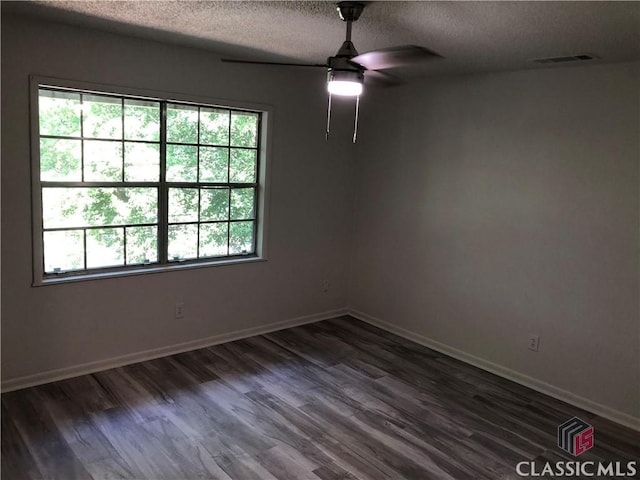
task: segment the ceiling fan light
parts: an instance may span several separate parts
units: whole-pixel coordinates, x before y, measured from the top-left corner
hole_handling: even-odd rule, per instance
[[[344,96],[359,96],[363,90],[363,76],[361,72],[350,70],[329,70],[327,87],[330,94]]]
[[[355,81],[334,80],[328,82],[328,90],[332,95],[347,96],[359,96],[362,92],[363,88],[362,83]]]

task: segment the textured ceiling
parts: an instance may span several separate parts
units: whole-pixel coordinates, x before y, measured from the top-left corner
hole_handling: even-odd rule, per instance
[[[433,61],[418,68],[403,70],[405,75],[416,75],[539,68],[531,59],[589,53],[601,58],[597,62],[613,62],[640,59],[640,2],[522,2],[369,2],[359,21],[354,24],[353,41],[360,52],[392,46],[412,44],[426,47],[442,55],[445,59]],[[292,60],[324,63],[327,56],[335,54],[345,36],[345,25],[337,16],[334,2],[301,1],[297,2],[179,1],[63,1],[2,2],[3,10],[42,16],[53,20],[209,49],[222,55],[264,60]]]

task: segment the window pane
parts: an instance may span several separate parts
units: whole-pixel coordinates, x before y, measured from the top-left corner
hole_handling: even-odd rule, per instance
[[[242,112],[232,112],[231,117],[231,146],[250,147],[257,147],[258,114]]]
[[[124,106],[125,118],[124,116],[125,139],[132,140],[140,140],[159,141],[160,137],[160,109],[159,102],[138,100],[124,99]]]
[[[122,181],[122,143],[117,141],[84,140],[84,181]]]
[[[84,211],[89,208],[85,189],[63,188],[42,188],[43,228],[57,228],[80,227],[88,225],[84,219]]]
[[[70,140],[42,138],[40,141],[40,176],[42,181],[81,181],[81,140]]]
[[[200,224],[199,253],[200,258],[204,257],[225,256],[228,254],[228,248],[227,244],[228,240],[228,223],[224,222],[222,223],[204,224]]]
[[[231,149],[230,170],[230,182],[250,183],[254,183],[256,178],[256,168],[257,150],[251,149]]]
[[[229,255],[238,254],[243,254],[254,253],[253,245],[254,221],[248,221],[246,222],[234,222],[230,223],[229,242]]]
[[[74,230],[72,231],[66,231],[44,232],[43,236],[44,244],[44,256],[45,272],[50,273],[62,271],[84,269],[84,235],[82,230]]]
[[[227,220],[229,213],[229,188],[206,188],[201,190],[200,205],[200,221],[206,221]]]
[[[192,188],[171,188],[169,191],[169,222],[189,222],[198,220],[198,189]]]
[[[39,89],[39,125],[40,135],[71,136],[80,136],[80,113],[81,109],[80,102],[80,94],[68,92],[57,92]]]
[[[94,229],[86,231],[87,239],[86,243],[87,253],[87,268],[94,268],[123,265],[124,263],[124,228],[106,228],[104,229]]]
[[[158,181],[160,169],[160,153],[158,144],[139,143],[125,142],[125,181]]]
[[[83,95],[83,104],[82,108],[83,116],[83,136],[87,137],[113,139],[122,139],[122,103],[121,99],[112,97],[93,95]]]
[[[156,264],[167,259],[171,262],[189,259],[221,257],[254,253],[257,208],[258,154],[260,114],[228,108],[120,96],[99,92],[50,91],[44,86],[39,89],[40,178],[42,182],[52,182],[38,190],[42,200],[42,229],[35,235],[42,235],[45,271],[49,273],[130,265]],[[160,220],[160,194],[167,196],[162,199],[165,217]],[[139,182],[150,187],[134,187],[132,182]]]
[[[227,148],[213,147],[200,147],[200,182],[219,182],[223,183],[228,181],[228,165],[229,149]]]
[[[197,241],[198,229],[197,225],[192,224],[188,225],[170,225],[168,231],[169,240],[168,251],[168,259],[174,261],[193,258],[197,258]]]
[[[197,182],[197,147],[193,146],[171,145],[167,145],[166,176],[167,181],[180,182]]]
[[[212,109],[202,107],[200,114],[200,143],[205,144],[228,145],[229,141],[229,120],[230,111],[222,109]]]
[[[153,263],[158,261],[157,231],[157,227],[153,226],[146,227],[126,227],[126,264],[136,264]]]
[[[44,228],[63,228],[89,226],[120,225],[127,224],[157,223],[157,188],[129,188],[97,187],[88,188],[84,187],[74,188],[70,187],[62,188],[52,187],[42,189],[43,219]]]
[[[230,219],[235,220],[246,219],[250,219],[254,218],[254,188],[244,188],[242,189],[231,189],[231,200]]]
[[[198,137],[198,107],[170,104],[167,109],[167,141],[181,143],[197,143]]]

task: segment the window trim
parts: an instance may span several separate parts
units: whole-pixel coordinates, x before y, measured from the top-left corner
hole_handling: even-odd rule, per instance
[[[29,80],[30,145],[31,176],[32,254],[33,286],[39,286],[79,281],[86,281],[126,276],[157,273],[196,268],[204,268],[267,261],[269,214],[269,187],[270,165],[274,109],[271,105],[187,94],[88,82],[36,75],[30,75]],[[176,263],[141,265],[101,268],[65,273],[59,275],[45,274],[43,261],[44,255],[42,220],[42,207],[40,171],[39,124],[39,86],[44,86],[74,89],[102,94],[122,95],[166,102],[190,103],[227,109],[256,111],[261,113],[257,159],[257,206],[255,214],[256,222],[256,252],[249,256],[236,256],[186,260]],[[158,229],[166,228],[159,219]]]

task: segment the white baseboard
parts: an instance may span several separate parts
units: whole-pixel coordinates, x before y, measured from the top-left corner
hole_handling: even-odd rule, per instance
[[[153,359],[171,355],[254,336],[337,317],[347,313],[346,309],[339,309],[316,314],[304,316],[260,326],[235,331],[167,346],[110,358],[38,373],[30,375],[3,380],[1,386],[2,393],[6,392],[57,381]]]
[[[570,392],[503,366],[470,354],[382,320],[357,310],[349,309],[348,314],[360,320],[454,358],[504,378],[601,416],[619,424],[626,426],[640,432],[640,418],[624,413]]]

